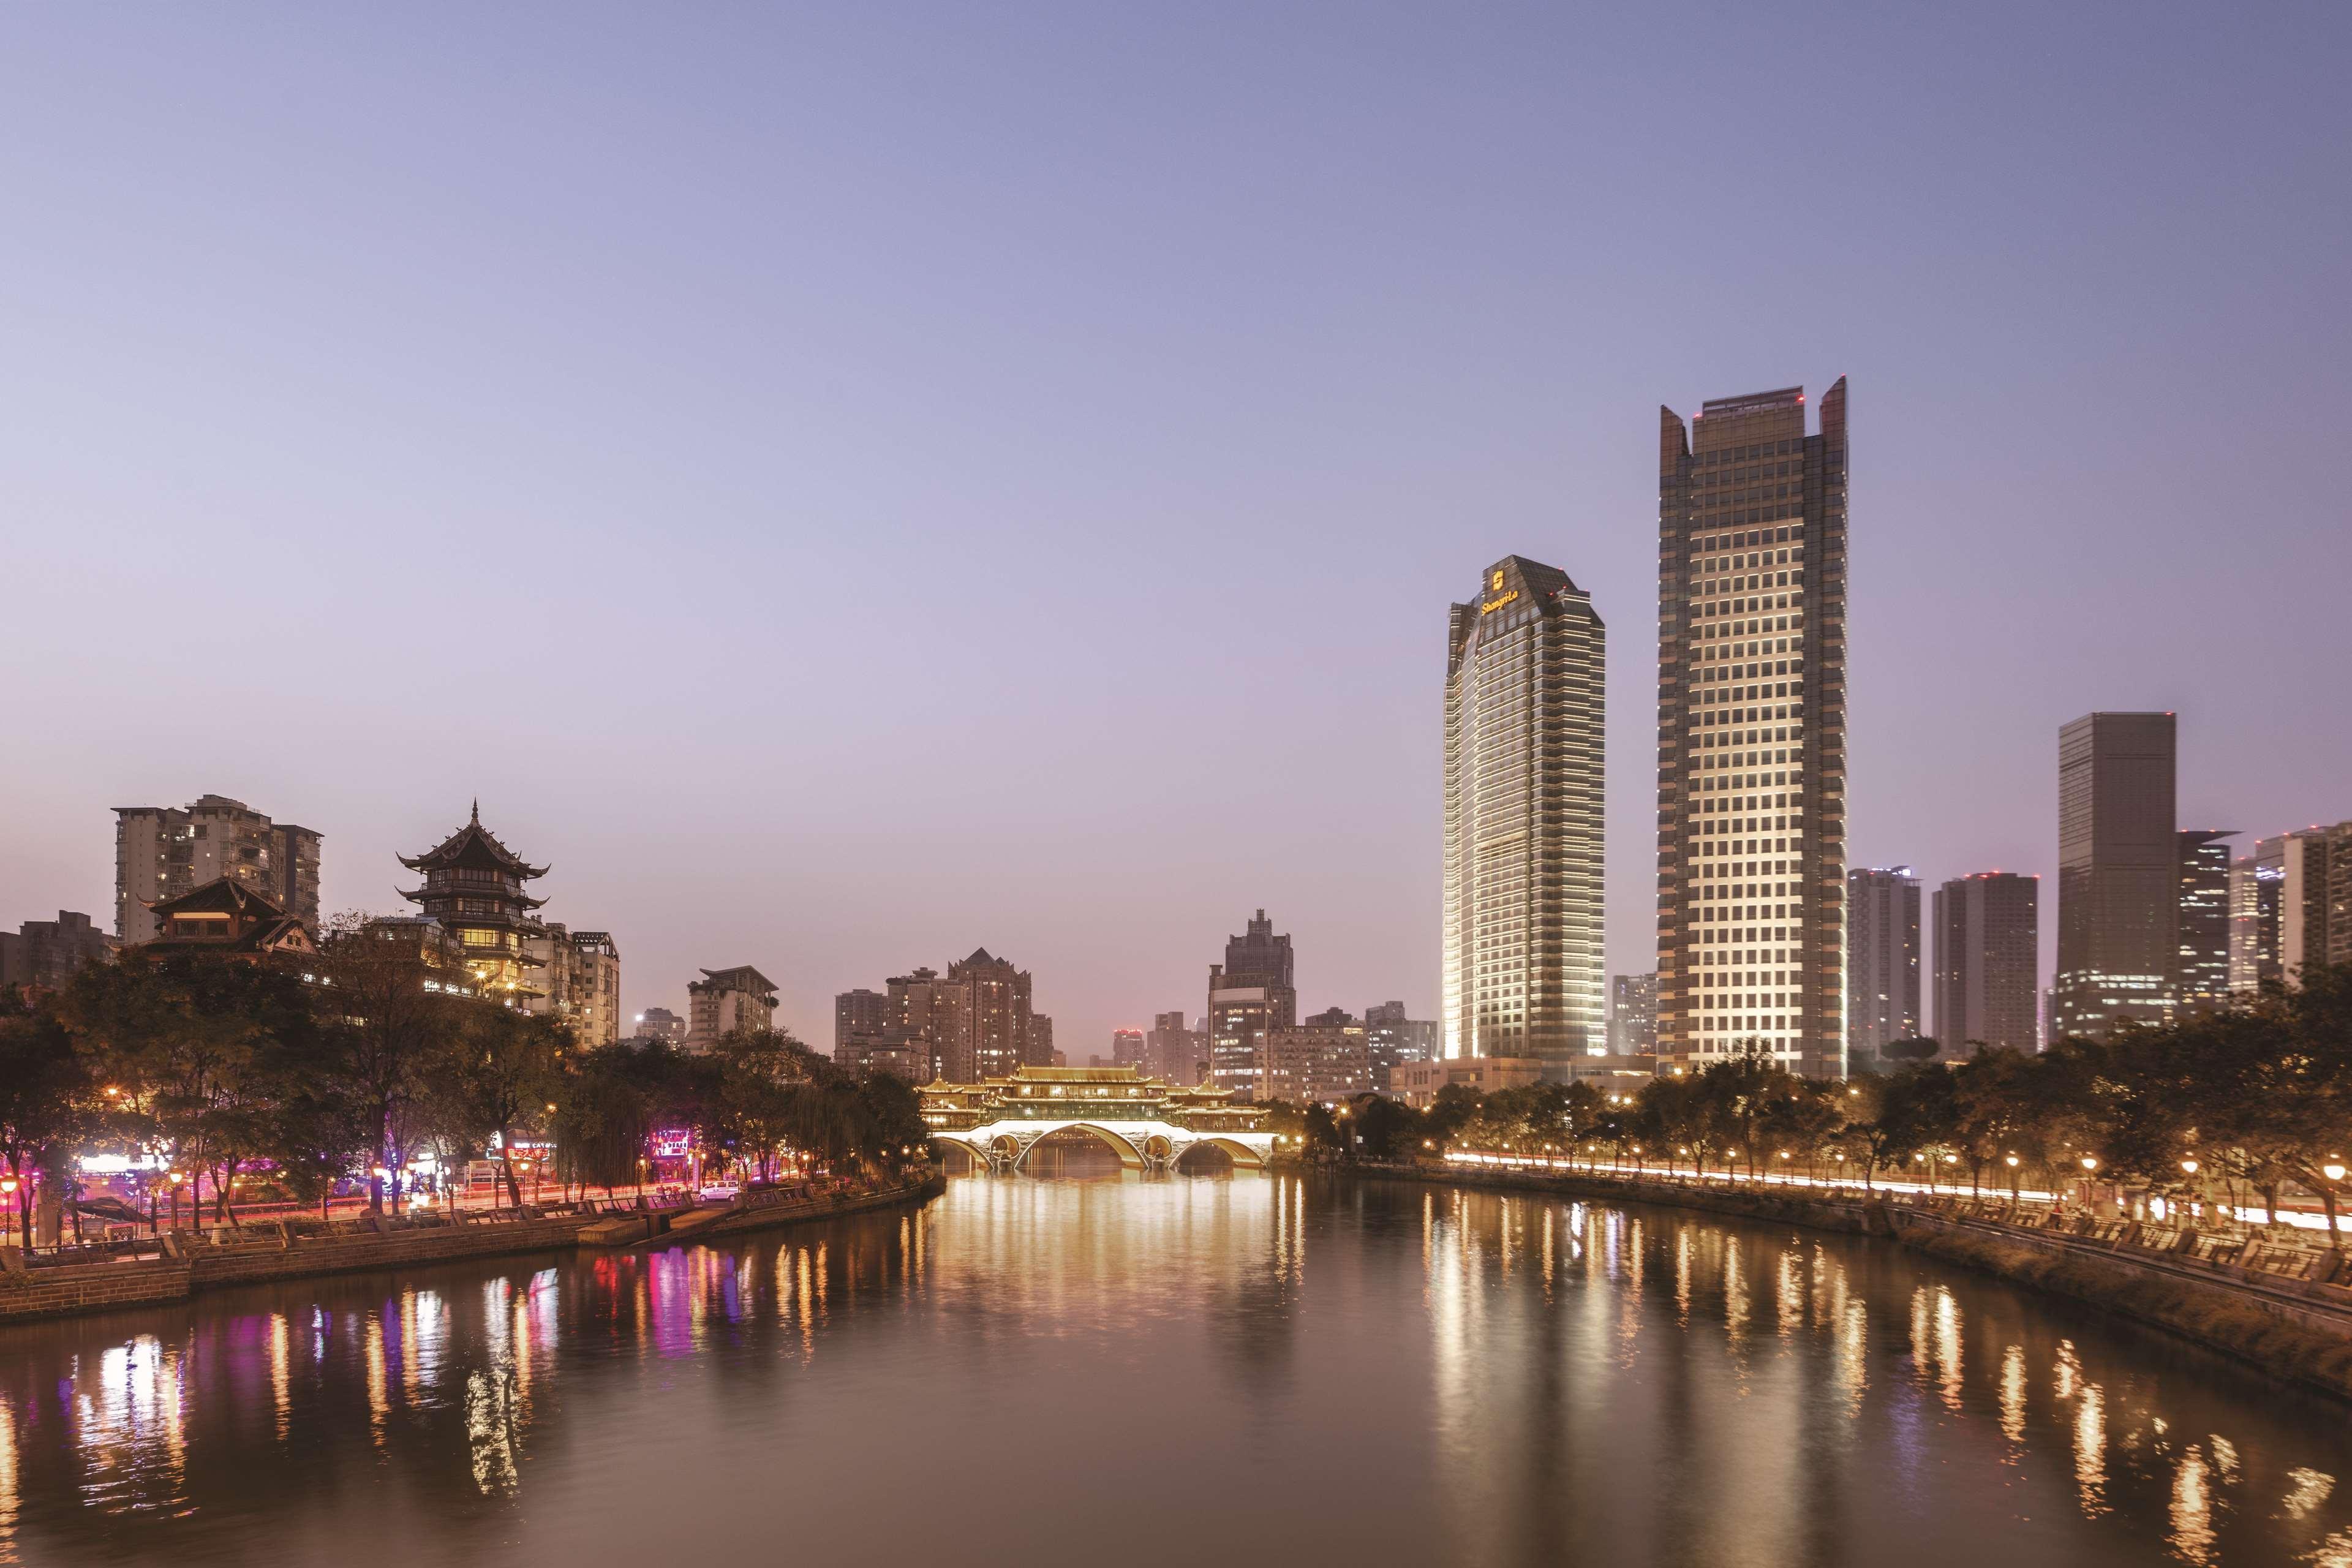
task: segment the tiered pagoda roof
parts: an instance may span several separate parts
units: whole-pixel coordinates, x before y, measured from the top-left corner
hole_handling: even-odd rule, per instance
[[[436,884],[465,880],[446,873],[489,873],[508,879],[512,885],[509,895],[529,910],[542,907],[546,900],[523,895],[520,884],[548,875],[549,867],[532,865],[510,850],[479,822],[478,800],[475,801],[468,823],[432,849],[417,857],[397,856],[404,867],[426,873],[427,889],[403,892],[402,897],[422,903],[428,890],[436,890]]]

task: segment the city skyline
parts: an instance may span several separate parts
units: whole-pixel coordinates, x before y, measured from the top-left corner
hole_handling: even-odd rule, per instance
[[[626,22],[551,75],[493,80],[465,62],[534,53],[520,23],[470,16],[433,49],[362,16],[280,27],[27,16],[0,77],[18,153],[0,172],[37,246],[10,257],[11,283],[46,307],[20,333],[0,446],[16,480],[0,512],[25,584],[16,660],[52,650],[9,752],[0,925],[110,909],[110,805],[224,795],[321,833],[321,909],[399,911],[394,854],[436,841],[469,796],[554,869],[544,890],[618,942],[625,1015],[685,1005],[701,965],[749,962],[779,983],[781,1019],[822,1041],[834,994],[982,943],[1030,964],[1067,1041],[1199,1005],[1197,965],[1245,909],[1268,906],[1299,939],[1301,1010],[1395,995],[1423,1018],[1439,1004],[1435,607],[1459,595],[1462,563],[1518,552],[1567,564],[1604,621],[1640,627],[1654,605],[1654,405],[1853,374],[1857,416],[1847,864],[1912,864],[1927,884],[1995,868],[2056,879],[2052,733],[2094,709],[2180,714],[2179,821],[2236,826],[2241,846],[2344,816],[2352,737],[2324,722],[2328,590],[2352,550],[2324,463],[2347,362],[2331,274],[2347,236],[2318,59],[2156,31],[2126,67],[2087,17],[2052,18],[2047,55],[2026,60],[1952,18],[1889,18],[1804,47],[1758,23],[1739,51],[1664,59],[1630,24],[1507,23],[1490,36],[1391,16],[1365,56],[1330,59],[1321,27],[1269,16],[1218,31],[1170,18],[967,33],[919,60],[845,24],[752,25],[728,53],[773,67],[759,84],[632,45]],[[1609,680],[1609,971],[1647,972],[1654,915],[1654,669],[1622,641]],[[477,620],[445,564],[500,541],[507,636],[541,654],[528,717],[469,706]],[[1726,132],[1781,119],[1792,89],[1840,105],[1835,224],[1761,198],[1780,153]],[[1954,659],[1934,634],[1997,614],[2010,629]],[[1022,133],[973,162],[964,128],[1012,114]],[[205,660],[171,658],[188,620],[222,605]],[[990,239],[944,247],[922,211],[971,215]],[[1109,79],[1137,113],[1116,128],[1074,79]],[[1479,89],[1438,89],[1396,60],[1452,59]],[[588,142],[543,142],[588,101],[607,118]],[[1724,208],[1746,231],[1753,267],[1720,265]],[[1239,129],[1208,149],[1192,134],[1206,100]],[[442,105],[446,136],[407,134],[419,96]],[[557,668],[593,719],[555,720]],[[1076,614],[1118,624],[1067,657]],[[1211,737],[1247,733],[1249,766],[1215,755]],[[904,98],[858,90],[887,68]]]

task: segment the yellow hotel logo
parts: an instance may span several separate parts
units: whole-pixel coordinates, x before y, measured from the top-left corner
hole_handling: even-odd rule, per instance
[[[1488,614],[1506,606],[1517,600],[1520,596],[1519,592],[1515,589],[1485,602],[1480,606],[1481,615]]]
[[[1490,591],[1498,592],[1503,589],[1505,579],[1505,572],[1498,568],[1492,570],[1490,577]]]

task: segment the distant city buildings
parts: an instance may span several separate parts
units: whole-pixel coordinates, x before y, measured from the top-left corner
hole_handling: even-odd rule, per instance
[[[684,1046],[688,1051],[706,1052],[723,1037],[738,1030],[772,1030],[777,1000],[774,984],[751,965],[739,965],[719,970],[701,969],[702,979],[688,984],[689,1002],[688,1028]]]
[[[1606,1001],[1603,949],[1603,814],[1605,629],[1586,592],[1557,568],[1513,554],[1486,568],[1475,597],[1450,609],[1444,724],[1443,1052],[1446,1058],[1528,1057],[1553,1063],[1605,1049]]]
[[[2060,739],[2057,968],[2053,977],[2053,1025],[2057,1037],[2102,1037],[2125,1022],[2161,1023],[2171,1016],[2172,977],[2178,959],[2180,897],[2175,806],[2176,720],[2171,712],[2095,712],[2064,725]]]
[[[1155,1015],[1153,1026],[1146,1037],[1143,1077],[1156,1078],[1178,1087],[1195,1087],[1204,1079],[1208,1058],[1207,1033],[1188,1027],[1185,1015],[1181,1009]]]
[[[1616,1057],[1651,1057],[1656,1054],[1658,976],[1654,972],[1636,974],[1619,974],[1612,977],[1608,1054]]]
[[[1148,1051],[1148,1038],[1145,1030],[1120,1027],[1113,1032],[1108,1065],[1136,1068],[1140,1072],[1144,1067]]]
[[[89,914],[60,910],[55,921],[26,921],[14,933],[0,931],[0,992],[14,987],[33,987],[47,991],[61,990],[86,963],[111,960],[121,943],[94,925]]]
[[[1843,1076],[1846,1040],[1844,882],[1847,384],[1841,378],[1821,401],[1819,434],[1808,436],[1801,387],[1707,402],[1688,427],[1671,409],[1660,409],[1659,796],[1659,1061],[1694,1068],[1759,1044],[1782,1064],[1814,1077]]]
[[[634,1037],[661,1041],[675,1047],[683,1047],[688,1033],[688,1022],[667,1008],[652,1006],[635,1016]]]
[[[2280,916],[2284,888],[2285,838],[2282,836],[2257,840],[2253,853],[2233,859],[2231,875],[2230,987],[2233,995],[2243,997],[2256,993],[2264,985],[2284,978],[2280,960]]]
[[[950,1061],[950,1041],[955,1026],[956,1011],[949,983],[929,967],[919,967],[906,974],[890,977],[887,982],[886,1037],[892,1043],[919,1049],[928,1065],[925,1080],[944,1079]]]
[[[1264,910],[1259,909],[1242,935],[1229,937],[1223,962],[1209,968],[1207,1026],[1210,1038],[1211,1085],[1245,1098],[1255,1091],[1259,1074],[1259,1056],[1268,1031],[1293,1027],[1297,1022],[1297,998],[1290,937],[1276,934]]]
[[[1407,1010],[1402,1001],[1390,1001],[1368,1006],[1364,1016],[1367,1049],[1375,1089],[1387,1089],[1392,1069],[1405,1062],[1430,1060],[1439,1054],[1442,1045],[1442,1023],[1438,1020],[1414,1020],[1407,1016]]]
[[[2183,829],[2176,835],[2177,899],[2177,944],[2170,984],[2176,1004],[2195,1008],[2224,1003],[2231,991],[2231,858],[2227,841],[2235,830]]]
[[[837,1061],[853,1040],[864,1039],[879,1042],[889,1024],[889,999],[887,994],[860,988],[835,994],[833,1050]]]
[[[145,942],[158,933],[150,906],[226,877],[257,891],[316,932],[319,926],[319,874],[320,834],[302,826],[279,823],[236,800],[209,793],[186,807],[116,806],[116,936],[125,943]]]
[[[1847,872],[1847,1047],[1863,1063],[1874,1062],[1885,1045],[1919,1037],[1921,1030],[1921,887],[1907,865],[1889,868],[1855,868]]]
[[[1055,1047],[1054,1021],[1050,1016],[1033,1012],[1030,1017],[1026,1038],[1027,1046],[1023,1057],[1024,1063],[1033,1067],[1068,1066],[1067,1055]]]
[[[1339,1104],[1357,1095],[1371,1092],[1376,1087],[1363,1024],[1343,1009],[1334,1008],[1307,1018],[1293,1027],[1268,1029],[1265,1039],[1255,1098],[1261,1101],[1280,1100],[1295,1104]]]
[[[1955,1059],[1973,1054],[1971,1047],[2009,1047],[2031,1054],[2039,1047],[2039,972],[2038,878],[1989,871],[1948,880],[1935,893],[1935,1034],[1942,1056]]]

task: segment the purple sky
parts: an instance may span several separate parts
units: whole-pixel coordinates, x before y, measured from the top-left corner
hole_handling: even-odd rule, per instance
[[[1507,551],[1565,567],[1611,626],[1611,964],[1651,962],[1655,406],[1853,377],[1853,858],[1947,875],[2053,865],[2056,728],[2094,707],[2180,710],[2183,821],[2264,831],[2352,815],[2344,658],[2352,139],[2340,98],[2352,16],[2344,7],[1627,8],[1626,16],[1356,5],[1271,7],[25,8],[0,52],[0,505],[8,617],[0,921],[111,908],[111,807],[225,793],[324,832],[328,906],[394,908],[395,862],[482,810],[511,846],[550,864],[547,917],[617,933],[628,1008],[682,1005],[695,966],[755,963],[782,984],[787,1022],[828,1044],[832,993],[984,945],[1024,963],[1076,1060],[1159,1008],[1202,1009],[1206,965],[1260,904],[1295,938],[1303,1005],[1437,1003],[1439,704],[1445,606]]]

